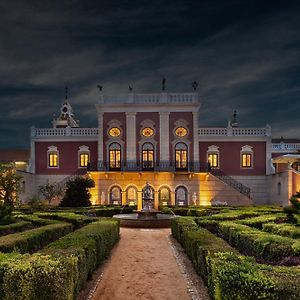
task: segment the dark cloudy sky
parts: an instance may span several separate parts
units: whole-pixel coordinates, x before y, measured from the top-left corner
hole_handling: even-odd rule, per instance
[[[98,95],[97,84],[103,85],[106,93],[127,93],[129,83],[136,92],[159,92],[161,76],[167,77],[167,91],[192,92],[191,83],[198,80],[202,106],[200,113],[200,126],[226,126],[233,109],[238,109],[240,125],[245,127],[272,125],[273,137],[300,137],[300,6],[299,1],[201,0],[193,1],[181,0],[99,1],[29,0],[24,1],[0,0],[0,148],[17,147],[29,147],[30,126],[49,127],[54,113],[58,115],[60,105],[64,98],[64,85],[70,86],[70,100],[76,115],[80,119],[82,127],[97,126],[95,105]]]

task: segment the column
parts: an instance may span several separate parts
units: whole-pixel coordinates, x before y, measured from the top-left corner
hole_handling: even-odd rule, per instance
[[[169,162],[170,158],[169,151],[169,112],[161,112],[159,113],[160,117],[160,163],[161,165],[165,165],[166,162]]]
[[[134,166],[136,163],[136,113],[134,112],[126,112],[126,129],[127,127],[126,134],[126,140],[127,146],[126,159],[127,163],[132,163]]]
[[[154,204],[153,202],[154,206],[154,209],[158,210],[159,202],[159,192],[158,191],[154,191]]]
[[[141,210],[143,208],[142,197],[142,191],[138,191],[137,194],[137,199],[138,197],[137,202],[137,210]]]
[[[197,112],[193,112],[193,148],[193,156],[194,156],[193,160],[195,164],[195,169],[196,171],[199,167],[196,166],[199,164],[199,146],[198,129],[199,126],[198,121],[198,110]]]
[[[103,155],[103,113],[100,113],[99,111],[98,116],[98,164],[97,169],[98,171],[100,166],[101,168],[103,165],[104,158]]]
[[[175,192],[170,191],[172,192],[170,193],[171,195],[171,200],[170,198],[171,202],[170,200],[172,206],[175,206],[176,203],[175,198]]]
[[[126,191],[121,191],[121,202],[123,206],[126,205]]]

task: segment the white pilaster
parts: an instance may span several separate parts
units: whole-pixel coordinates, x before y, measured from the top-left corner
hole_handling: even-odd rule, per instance
[[[136,162],[136,146],[137,148],[136,139],[136,113],[134,112],[126,112],[126,129],[127,127],[126,133],[127,153],[127,161],[130,162]]]
[[[198,130],[198,125],[199,127],[198,120],[198,112],[193,112],[193,138],[194,150],[193,148],[194,156],[194,162],[199,162],[199,147]]]
[[[103,113],[99,112],[98,113],[98,162],[104,163],[103,162]]]
[[[160,162],[169,161],[170,157],[169,152],[169,112],[161,112],[159,113],[160,117]]]

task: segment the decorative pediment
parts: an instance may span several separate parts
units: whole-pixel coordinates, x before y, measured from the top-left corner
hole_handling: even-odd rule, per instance
[[[253,152],[253,147],[248,145],[243,146],[241,148],[241,152]]]
[[[215,145],[211,145],[210,147],[209,145],[207,152],[219,152],[219,147]]]

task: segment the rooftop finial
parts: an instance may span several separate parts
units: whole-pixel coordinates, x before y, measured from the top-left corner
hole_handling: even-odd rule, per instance
[[[69,90],[67,86],[65,88],[65,98],[67,101],[68,97]]]
[[[194,81],[192,85],[192,86],[195,92],[197,89],[198,85],[197,81]]]
[[[165,91],[166,79],[163,75],[162,80],[162,91]]]

